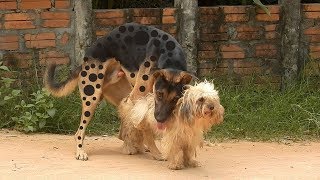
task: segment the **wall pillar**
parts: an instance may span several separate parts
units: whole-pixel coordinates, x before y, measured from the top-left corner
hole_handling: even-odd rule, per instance
[[[175,18],[179,21],[177,22],[178,28],[178,38],[179,42],[182,46],[186,55],[187,62],[188,66],[188,71],[189,71],[195,74],[197,73],[197,40],[198,34],[197,21],[198,5],[198,1],[196,0],[175,0],[174,5],[177,9],[177,18]]]
[[[78,65],[82,63],[86,48],[88,48],[92,43],[94,37],[93,28],[94,26],[93,21],[92,0],[75,0],[75,8],[74,6],[75,14],[75,49],[74,47],[75,53],[75,64],[73,65]]]

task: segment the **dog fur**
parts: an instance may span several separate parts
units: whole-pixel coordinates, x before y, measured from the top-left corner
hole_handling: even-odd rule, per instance
[[[214,88],[214,84],[207,82],[202,82],[193,86],[189,85],[184,92],[182,97],[178,101],[173,112],[173,116],[163,124],[160,124],[160,127],[165,126],[165,130],[158,130],[159,123],[155,120],[153,115],[155,108],[153,99],[156,94],[154,93],[133,101],[128,98],[122,101],[119,106],[119,113],[127,128],[137,129],[135,131],[140,133],[139,138],[132,142],[142,150],[143,150],[145,144],[153,157],[158,160],[167,159],[169,162],[168,168],[173,169],[181,169],[187,167],[197,167],[199,163],[192,158],[196,155],[196,148],[202,144],[203,138],[203,133],[207,132],[214,125],[219,124],[223,121],[224,109],[219,100],[218,92]],[[162,136],[163,157],[155,144],[155,137]],[[128,103],[123,103],[125,101]]]

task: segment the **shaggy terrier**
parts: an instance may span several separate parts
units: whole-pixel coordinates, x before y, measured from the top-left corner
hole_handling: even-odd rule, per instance
[[[203,141],[203,134],[209,130],[214,125],[221,123],[223,120],[224,108],[220,103],[219,96],[212,83],[205,81],[192,86],[190,85],[186,85],[183,95],[178,101],[173,112],[173,116],[164,123],[160,123],[155,120],[154,115],[155,106],[154,105],[154,98],[161,99],[163,95],[161,93],[157,92],[150,94],[137,100],[124,99],[120,104],[119,108],[119,112],[122,123],[122,128],[126,129],[125,133],[120,133],[120,137],[124,140],[124,149],[130,147],[134,147],[142,152],[145,150],[145,146],[147,147],[153,157],[158,160],[168,160],[170,169],[182,169],[188,167],[196,167],[200,164],[193,158],[196,156],[196,148],[202,145]],[[155,143],[155,138],[158,136],[162,137],[161,145],[163,150],[161,154]]]

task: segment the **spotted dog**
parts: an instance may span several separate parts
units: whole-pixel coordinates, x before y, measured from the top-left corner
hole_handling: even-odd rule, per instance
[[[182,48],[176,40],[169,34],[154,27],[141,25],[134,23],[127,23],[116,28],[107,35],[95,41],[91,47],[87,49],[82,65],[76,69],[66,81],[59,83],[54,82],[55,69],[55,65],[49,65],[45,79],[45,86],[53,95],[60,96],[66,95],[78,85],[82,101],[82,114],[79,128],[75,136],[77,144],[76,158],[82,160],[87,160],[88,156],[83,149],[83,143],[85,135],[85,130],[93,116],[96,107],[100,100],[104,98],[112,102],[110,98],[117,96],[112,104],[119,105],[119,99],[128,96],[130,92],[133,99],[143,96],[152,91],[151,85],[155,84],[155,91],[169,97],[165,98],[155,99],[155,110],[154,115],[156,120],[160,123],[164,123],[171,115],[177,100],[181,94],[183,85],[191,82],[192,76],[186,72],[187,68],[186,61]],[[152,69],[149,73],[144,74],[137,80],[136,75],[140,72],[146,72],[145,68]],[[114,59],[120,63],[120,68],[110,68]],[[157,72],[157,76],[152,76],[153,72]],[[129,89],[133,86],[133,90]]]

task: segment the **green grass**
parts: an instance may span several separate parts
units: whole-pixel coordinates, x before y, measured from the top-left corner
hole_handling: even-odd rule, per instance
[[[314,139],[319,138],[320,128],[320,91],[319,78],[312,82],[305,81],[291,88],[284,92],[280,92],[274,85],[264,85],[260,86],[249,83],[239,86],[232,86],[221,83],[217,83],[222,105],[225,107],[225,116],[224,123],[221,125],[213,128],[212,131],[207,134],[207,137],[211,139],[233,139],[262,140],[273,140],[288,139],[295,140]]]
[[[243,139],[255,141],[261,140],[264,141],[275,141],[283,139],[299,140],[314,139],[319,139],[320,135],[320,82],[319,78],[312,82],[307,80],[284,92],[280,92],[275,85],[268,84],[260,85],[255,85],[249,82],[238,85],[234,85],[226,81],[214,81],[220,95],[221,103],[225,108],[225,116],[224,123],[213,128],[206,136],[210,140]],[[48,119],[45,128],[40,131],[44,132],[70,134],[74,134],[79,126],[81,111],[81,100],[77,91],[69,96],[62,98],[53,98],[54,102],[54,106],[57,110],[55,117]],[[103,102],[97,108],[94,118],[90,123],[87,130],[88,134],[95,135],[105,134],[114,135],[119,131],[119,122],[115,108],[107,103]],[[6,120],[0,118],[0,127],[7,123],[6,128],[9,128]],[[14,114],[14,111],[5,113],[10,113]],[[9,123],[12,128],[13,123]]]

